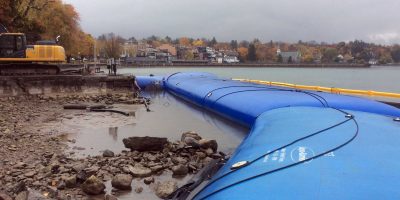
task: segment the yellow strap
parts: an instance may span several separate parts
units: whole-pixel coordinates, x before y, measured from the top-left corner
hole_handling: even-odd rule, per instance
[[[279,82],[274,82],[258,80],[244,79],[232,79],[238,81],[254,83],[267,85],[274,86],[278,86],[291,88],[298,89],[307,90],[320,91],[338,94],[350,94],[366,96],[374,96],[383,97],[396,98],[400,98],[400,94],[398,93],[381,92],[377,91],[367,90],[358,90],[350,89],[323,87],[319,86],[299,85],[294,84]]]

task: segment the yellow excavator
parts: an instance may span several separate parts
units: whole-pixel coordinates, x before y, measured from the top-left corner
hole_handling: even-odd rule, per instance
[[[34,45],[27,45],[26,36],[22,33],[8,33],[7,29],[0,24],[0,76],[19,75],[36,75],[41,74],[54,75],[60,72],[60,65],[66,62],[66,57],[64,48],[56,43],[55,41],[39,41]]]

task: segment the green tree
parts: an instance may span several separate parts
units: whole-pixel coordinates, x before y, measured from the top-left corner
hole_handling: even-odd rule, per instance
[[[338,52],[336,48],[327,48],[323,51],[322,60],[325,62],[330,62],[334,61],[334,59],[338,56]]]
[[[255,43],[251,43],[249,46],[248,51],[247,60],[251,62],[255,62],[257,59],[256,52],[256,48],[254,44]]]

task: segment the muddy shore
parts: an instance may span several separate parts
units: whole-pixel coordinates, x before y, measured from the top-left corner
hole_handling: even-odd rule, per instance
[[[165,198],[190,178],[190,174],[195,174],[211,160],[223,156],[217,150],[218,146],[216,141],[204,139],[197,133],[191,132],[184,133],[180,141],[168,141],[164,144],[162,149],[149,151],[125,150],[121,152],[113,152],[106,149],[94,156],[86,156],[78,155],[79,151],[86,147],[74,146],[76,141],[69,139],[68,135],[76,133],[83,126],[95,127],[102,126],[106,127],[127,125],[134,122],[134,114],[138,107],[143,107],[144,99],[137,99],[125,94],[114,94],[112,95],[96,95],[86,96],[76,95],[49,97],[39,96],[8,97],[0,99],[0,109],[3,113],[0,117],[0,199],[14,198],[19,199],[37,198],[56,199],[116,199],[128,192],[143,193],[142,199],[157,198]],[[103,105],[112,106],[113,109],[126,111],[130,116],[106,112],[96,113],[80,110],[72,111],[62,109],[65,104],[74,104]],[[124,181],[129,183],[129,187],[124,187]]]

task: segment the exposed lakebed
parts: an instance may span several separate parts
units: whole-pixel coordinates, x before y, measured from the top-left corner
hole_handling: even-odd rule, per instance
[[[127,150],[122,141],[125,138],[136,136],[166,137],[171,142],[177,141],[181,140],[182,133],[189,131],[193,131],[198,133],[204,138],[217,140],[218,144],[218,150],[227,153],[232,153],[246,135],[248,131],[248,129],[180,100],[169,94],[164,92],[151,92],[141,94],[151,99],[150,112],[147,112],[145,107],[141,105],[134,107],[129,107],[135,111],[135,116],[125,117],[120,118],[119,114],[111,113],[102,114],[100,117],[94,113],[91,119],[86,116],[82,120],[79,115],[65,121],[64,124],[70,127],[74,127],[78,131],[68,136],[69,140],[69,152],[74,152],[74,156],[78,158],[83,158],[87,156],[92,156],[101,155],[103,151],[107,149],[117,153]],[[106,193],[113,194],[120,199],[155,199],[159,198],[155,194],[154,184],[146,185],[141,178],[135,178],[132,183],[133,191],[123,192],[114,192],[110,181],[106,181]],[[164,172],[153,176],[156,182],[161,182],[171,180],[175,181],[179,187],[185,184],[194,175],[190,174],[180,177],[173,177],[171,171],[165,170]],[[143,188],[140,193],[135,192],[135,188]],[[123,108],[123,107],[117,105],[116,107]]]
[[[71,119],[71,122],[64,122],[70,126],[81,130],[69,135],[69,139],[75,139],[76,143],[70,143],[71,148],[75,147],[82,150],[75,151],[77,156],[92,155],[99,155],[103,150],[108,149],[117,152],[126,150],[121,139],[133,136],[142,136],[165,137],[171,141],[180,140],[182,133],[188,131],[194,131],[200,134],[204,138],[217,140],[219,145],[219,150],[226,152],[232,152],[247,134],[248,129],[180,100],[169,94],[164,92],[159,92],[155,93],[145,93],[144,96],[151,98],[150,112],[147,112],[144,106],[138,105],[135,110],[135,117],[120,118],[118,114],[112,113],[104,114],[109,116],[107,117],[101,116],[101,120],[94,116],[90,119],[86,116],[87,120],[77,119]]]

